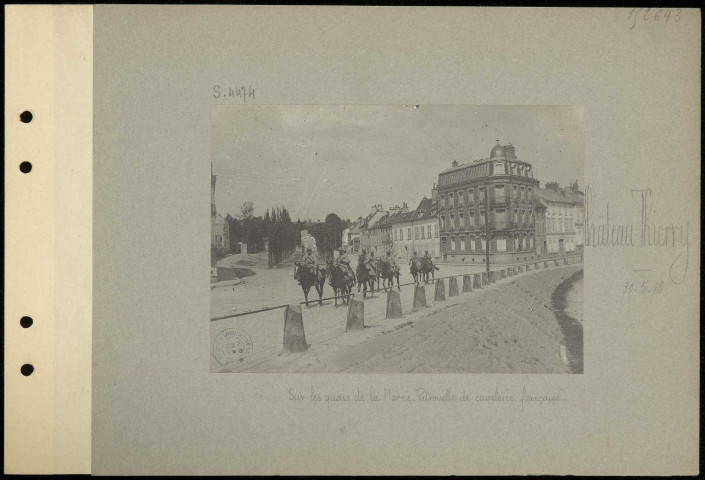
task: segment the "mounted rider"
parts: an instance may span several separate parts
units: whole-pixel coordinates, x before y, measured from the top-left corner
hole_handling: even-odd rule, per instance
[[[354,283],[355,279],[354,273],[352,268],[350,264],[350,261],[344,248],[340,248],[338,257],[335,260],[335,265],[340,268],[344,275],[346,282]]]
[[[302,260],[302,265],[306,268],[313,274],[315,275],[316,271],[318,268],[318,261],[316,255],[313,253],[311,248],[307,248],[306,253]]]
[[[434,264],[432,256],[431,256],[427,250],[424,253],[424,255],[423,260],[430,266],[436,270],[439,270],[439,268]]]
[[[409,261],[409,265],[415,265],[418,272],[421,270],[421,266],[422,258],[418,256],[416,251],[414,251],[411,256]]]
[[[368,270],[370,276],[376,276],[376,260],[374,257],[374,251],[370,250],[370,251],[365,261],[365,264]]]
[[[389,267],[393,272],[398,273],[399,269],[398,265],[396,264],[395,257],[391,252],[392,251],[388,250],[383,258],[383,261],[388,264]]]

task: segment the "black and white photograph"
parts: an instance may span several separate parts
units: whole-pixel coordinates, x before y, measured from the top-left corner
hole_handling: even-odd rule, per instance
[[[211,366],[213,372],[406,373],[583,373],[582,290],[583,286],[584,206],[583,170],[584,108],[575,106],[310,106],[226,105],[212,108],[211,221]]]

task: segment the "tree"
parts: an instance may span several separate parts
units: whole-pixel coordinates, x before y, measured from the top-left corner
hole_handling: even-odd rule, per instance
[[[251,220],[254,216],[254,207],[252,201],[246,201],[241,205],[240,210],[240,220]]]

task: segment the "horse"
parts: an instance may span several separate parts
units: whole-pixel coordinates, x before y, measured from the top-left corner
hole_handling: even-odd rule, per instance
[[[384,289],[386,293],[387,289],[387,282],[389,285],[389,287],[393,289],[394,279],[396,277],[398,290],[400,291],[400,284],[399,280],[400,276],[399,268],[395,265],[396,269],[392,267],[391,263],[385,260],[378,260],[377,268],[378,274],[378,283],[381,277],[381,285]]]
[[[334,290],[335,303],[335,307],[337,307],[337,296],[343,296],[342,301],[343,305],[347,304],[349,299],[350,294],[355,283],[355,278],[354,274],[351,276],[346,276],[346,271],[339,265],[334,264],[332,260],[328,260],[329,283]]]
[[[414,279],[414,282],[418,283],[422,278],[425,283],[428,283],[429,279],[429,273],[431,274],[431,278],[435,281],[435,270],[440,269],[431,263],[431,262],[424,258],[420,258],[415,261],[412,261],[411,264],[410,272]]]
[[[421,268],[420,272],[423,276],[425,284],[429,282],[429,272],[431,275],[433,282],[435,282],[435,271],[440,269],[434,265],[432,261],[426,258],[421,258]]]
[[[300,284],[304,293],[306,306],[308,307],[308,297],[311,287],[314,286],[319,295],[319,305],[322,305],[323,288],[325,283],[326,273],[325,268],[316,267],[316,272],[312,273],[307,267],[303,266],[298,262],[295,262],[294,269],[294,278],[300,281]]]
[[[370,273],[366,265],[358,265],[358,272],[357,276],[358,284],[358,292],[361,285],[363,288],[363,299],[366,298],[366,294],[368,289],[368,286],[371,291],[372,295],[374,292],[374,284],[377,277],[376,272],[371,274]]]

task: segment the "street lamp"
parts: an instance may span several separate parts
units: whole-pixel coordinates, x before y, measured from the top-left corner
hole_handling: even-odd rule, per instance
[[[485,186],[485,226],[486,240],[485,244],[486,262],[486,272],[489,279],[490,271],[490,257],[489,253],[490,247],[490,233],[489,222],[490,218],[489,205],[490,205],[489,198],[489,181]]]

